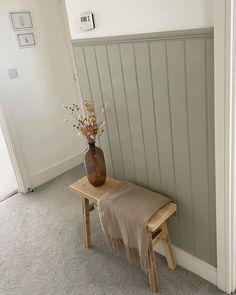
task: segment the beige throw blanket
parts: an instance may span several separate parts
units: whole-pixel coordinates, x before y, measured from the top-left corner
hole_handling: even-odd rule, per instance
[[[120,183],[120,184],[102,196],[98,202],[98,210],[101,223],[109,249],[116,255],[124,255],[128,258],[129,262],[133,262],[140,263],[143,270],[147,273],[149,266],[148,252],[149,242],[149,238],[147,225],[149,220],[153,214],[171,200],[161,195],[128,182]]]

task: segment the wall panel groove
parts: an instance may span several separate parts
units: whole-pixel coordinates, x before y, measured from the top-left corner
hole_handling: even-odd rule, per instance
[[[148,183],[148,187],[155,189],[158,187],[161,192],[161,185],[159,165],[158,150],[156,134],[155,118],[154,113],[153,103],[152,88],[150,72],[149,60],[148,51],[148,43],[140,43],[135,45],[135,54],[137,77],[137,81],[139,92],[140,103],[141,117],[143,129],[143,135],[146,159],[146,167],[148,167],[147,172],[149,182]]]
[[[208,78],[207,71],[208,73],[207,58],[207,41],[205,38],[204,43],[204,53],[205,79],[205,118],[206,138],[206,145],[207,170],[206,175],[207,173],[207,185],[208,201],[207,199],[208,210],[209,222],[208,235],[211,236],[212,224],[211,220],[210,219],[210,205],[211,207],[210,200],[210,183],[209,158],[209,147],[208,149],[209,143],[209,139],[208,120],[208,111],[209,113],[208,106],[208,86],[207,88],[208,82]],[[212,249],[211,245],[212,243],[211,239],[209,239],[209,249]],[[211,258],[211,254],[209,252],[210,261],[212,260]]]
[[[114,95],[114,89],[111,72],[110,59],[109,61],[107,45],[105,46],[106,50],[106,56],[108,64],[109,78],[111,84],[112,96],[112,102],[114,110],[115,118],[116,125],[118,138],[119,146],[119,150],[121,162],[121,166],[122,166],[121,170],[121,174],[122,175],[118,176],[120,179],[124,179],[126,178],[124,166],[124,159],[122,151],[121,143],[121,139],[119,127],[117,116],[117,108],[115,104]]]
[[[90,86],[91,91],[91,95],[97,112],[101,112],[100,111],[104,105],[102,97],[101,87],[100,83],[100,79],[98,71],[94,46],[86,46],[85,48],[84,46],[85,58],[85,62],[88,75],[90,77],[88,81]],[[109,136],[102,136],[100,139],[101,148],[103,149],[106,155],[106,160],[107,158],[106,165],[107,163],[108,173],[112,176],[114,176],[114,169],[113,160],[111,156],[111,152],[110,141]],[[108,133],[107,127],[105,127],[106,132]],[[82,80],[83,75],[80,75],[80,76]],[[85,99],[89,99],[86,97],[82,98]]]
[[[179,209],[179,228],[181,229],[179,233],[180,239],[180,246],[187,251],[194,254],[194,246],[193,223],[191,195],[190,169],[189,165],[187,127],[186,101],[184,63],[184,45],[182,40],[173,40],[167,43],[167,56],[168,64],[167,64],[169,76],[169,87],[170,103],[173,137],[174,161],[176,176],[177,201]]]
[[[173,140],[172,125],[170,108],[169,85],[169,77],[167,63],[168,65],[167,56],[167,46],[166,42],[150,42],[151,60],[153,82],[154,90],[155,110],[155,114],[157,125],[157,131],[159,138],[159,144],[160,162],[162,177],[162,192],[173,199],[178,206],[176,187],[176,181],[174,161]],[[172,238],[175,242],[176,245],[180,246],[180,239],[178,223],[178,218],[179,212],[177,212],[175,216],[169,221],[169,227],[172,234]]]
[[[175,245],[209,263],[216,266],[216,243],[214,157],[214,104],[213,81],[213,29],[201,29],[173,32],[78,40],[73,41],[74,52],[82,94],[85,98],[92,97],[96,110],[100,109],[105,102],[110,102],[106,113],[107,129],[101,140],[101,146],[104,151],[109,174],[120,179],[126,179],[165,194],[175,201],[178,207],[178,213],[168,222],[172,239]]]
[[[190,151],[191,151],[190,144],[190,135],[189,110],[188,91],[188,86],[187,79],[188,81],[187,74],[187,66],[186,47],[186,42],[185,40],[183,41],[184,47],[184,65],[185,85],[185,92],[186,106],[187,128],[188,148],[188,152],[189,168],[190,180],[190,184],[191,204],[192,215],[193,229],[193,235],[194,239],[193,248],[193,252],[196,256],[196,243],[195,224],[195,214],[194,209],[193,190],[193,185],[192,166],[192,161]]]
[[[207,153],[208,155],[207,146],[207,125],[206,116],[207,112],[206,105],[206,87],[205,46],[204,40],[190,40],[186,42],[186,63],[187,75],[186,79],[188,86],[189,119],[190,137],[189,141],[190,145],[192,169],[193,189],[194,228],[195,230],[195,245],[196,255],[206,258],[210,256],[209,238],[209,229],[210,224],[209,215],[209,206],[208,202],[209,198],[208,191],[208,164]],[[199,242],[199,237],[203,238],[201,242]],[[209,225],[208,227],[204,226],[205,224]]]
[[[146,177],[146,183],[142,184],[144,185],[148,187],[149,187],[150,183],[149,174],[147,168],[147,158],[148,156],[146,152],[146,146],[144,138],[144,131],[143,118],[141,110],[140,93],[138,78],[137,65],[137,61],[135,49],[134,43],[132,43],[132,47],[134,63],[134,69],[136,84],[137,90],[138,112],[140,119],[140,123],[141,129],[138,131],[141,131],[143,144],[143,153]]]
[[[131,131],[129,113],[128,114],[127,96],[125,86],[124,77],[124,73],[122,61],[120,44],[119,47],[119,59],[121,68],[122,80],[122,89],[124,89],[124,100],[122,104],[124,108],[122,112],[120,113],[122,122],[125,122],[124,127],[122,134],[126,134],[127,132],[123,131],[128,129],[128,133],[126,139],[125,137],[124,139],[123,146],[124,154],[126,154],[128,158],[128,161],[126,161],[126,165],[127,169],[132,168],[130,172],[125,175],[128,175],[128,179],[133,180],[137,179],[136,178],[136,172],[134,156],[134,152],[132,135]],[[119,103],[120,99],[120,93],[118,90],[117,100]],[[128,115],[127,116],[127,122],[124,121],[124,114]],[[130,151],[132,155],[130,157],[129,152],[129,148],[131,148],[131,151]],[[130,160],[132,156],[132,163],[130,166]]]
[[[121,44],[121,57],[123,66],[124,76],[124,82],[126,91],[127,99],[127,110],[129,115],[130,121],[130,125],[133,143],[133,150],[134,160],[136,175],[136,181],[144,186],[147,186],[147,178],[145,158],[144,145],[142,131],[143,130],[141,121],[139,101],[138,93],[134,59],[132,43]]]
[[[214,84],[214,58],[213,39],[206,39],[206,45],[207,53],[206,51],[207,59],[206,73],[207,81],[207,107],[208,105],[207,112],[207,121],[208,143],[208,156],[209,190],[209,194],[210,226],[210,250],[211,248],[210,255],[210,260],[211,264],[216,264],[216,215],[215,217],[216,212],[215,191],[215,154],[214,141],[215,143],[214,136],[214,87],[211,86]]]
[[[95,47],[95,56],[96,64],[99,76],[99,83],[102,95],[101,94],[102,102],[103,106],[108,102],[107,110],[104,114],[105,119],[107,128],[109,145],[112,158],[114,172],[114,176],[119,179],[123,179],[124,175],[123,174],[122,158],[120,148],[119,140],[119,136],[117,128],[117,124],[115,114],[115,110],[112,98],[113,92],[112,94],[111,82],[109,74],[108,62],[106,52],[106,48],[103,44],[99,46]]]
[[[150,46],[150,42],[147,43],[148,47],[148,53],[149,71],[151,86],[151,90],[152,104],[154,115],[153,113],[154,119],[154,125],[156,140],[157,153],[158,161],[159,177],[160,187],[160,191],[164,190],[163,189],[162,181],[161,170],[160,159],[159,142],[157,128],[157,121],[155,111],[155,105],[154,94],[153,79],[151,67],[151,59]]]

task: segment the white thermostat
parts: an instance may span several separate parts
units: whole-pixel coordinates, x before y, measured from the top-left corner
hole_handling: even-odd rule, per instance
[[[79,17],[80,30],[85,31],[91,30],[95,28],[95,25],[93,13],[83,13],[85,14],[81,14]]]

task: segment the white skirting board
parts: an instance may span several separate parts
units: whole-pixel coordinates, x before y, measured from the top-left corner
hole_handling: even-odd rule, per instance
[[[47,182],[52,179],[73,168],[83,163],[83,153],[81,153],[68,158],[34,175],[30,178],[30,188],[34,188],[37,187],[42,184]]]
[[[184,251],[177,247],[173,246],[172,246],[174,254],[175,255],[177,264],[190,271],[205,279],[206,280],[215,285],[217,285],[217,269],[209,264],[190,254]],[[164,256],[164,250],[162,246],[162,242],[161,241],[155,245],[154,246],[154,250],[158,253]]]

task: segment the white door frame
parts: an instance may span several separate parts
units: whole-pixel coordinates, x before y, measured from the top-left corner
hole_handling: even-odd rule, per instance
[[[217,234],[217,281],[218,287],[229,294],[234,291],[236,287],[235,282],[235,265],[236,261],[235,256],[236,249],[235,236],[236,213],[235,202],[235,188],[234,184],[235,180],[235,134],[236,130],[235,125],[235,75],[236,71],[235,46],[235,11],[234,0],[215,0],[214,26],[214,40],[215,58],[214,62],[215,70],[215,154],[216,176],[216,212]]]
[[[14,126],[11,126],[10,122],[8,119],[7,113],[5,112],[3,107],[4,103],[3,104],[3,99],[1,96],[0,113],[0,125],[2,129],[6,144],[8,149],[9,155],[12,165],[16,179],[18,187],[20,193],[26,193],[30,190],[29,183],[29,179],[25,163],[23,159],[23,154],[20,147],[18,141],[17,143],[16,137],[14,131]]]
[[[73,50],[71,43],[71,37],[69,24],[68,17],[67,13],[65,0],[59,0],[58,5],[59,3],[58,9],[59,7],[59,14],[61,14],[62,20],[62,24],[64,31],[64,35],[65,43],[70,55],[70,61],[73,74],[73,78],[75,85],[78,101],[79,105],[83,108],[83,104],[80,86],[79,84],[77,72],[76,65],[74,57]]]

